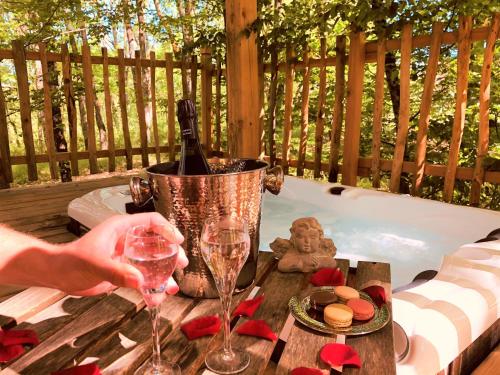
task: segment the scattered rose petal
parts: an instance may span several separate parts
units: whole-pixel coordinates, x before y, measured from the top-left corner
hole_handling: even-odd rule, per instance
[[[366,288],[362,289],[363,292],[367,293],[378,307],[380,307],[384,304],[386,303],[386,298],[385,289],[381,286],[377,285],[373,285]]]
[[[6,346],[0,345],[0,363],[5,363],[10,361],[18,357],[22,354],[23,354],[25,350],[22,345],[19,344],[17,345]]]
[[[252,317],[255,312],[264,300],[264,296],[262,295],[255,298],[248,300],[242,301],[237,307],[234,311],[232,315],[233,317],[238,316],[243,316]]]
[[[310,281],[313,285],[318,286],[339,286],[345,284],[344,280],[344,276],[342,272],[339,268],[322,268],[312,275]]]
[[[277,335],[275,334],[264,320],[249,320],[244,323],[237,328],[236,332],[240,334],[245,335],[260,337],[273,341],[277,340]]]
[[[298,367],[300,368],[296,368],[291,371],[290,375],[324,375],[324,372],[319,369],[314,368]]]
[[[221,326],[221,322],[218,316],[206,316],[198,318],[189,321],[180,326],[182,331],[190,341],[191,340],[204,336],[213,335],[219,332]]]
[[[333,367],[341,366],[346,365],[352,365],[358,368],[362,367],[361,366],[361,361],[357,353],[351,346],[343,344],[337,343],[333,343],[324,345],[320,352],[320,357],[322,361],[328,364]]]

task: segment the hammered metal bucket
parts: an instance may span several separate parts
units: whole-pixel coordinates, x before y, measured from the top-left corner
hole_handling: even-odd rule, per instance
[[[209,160],[212,170],[226,172],[217,174],[193,176],[177,176],[178,162],[158,164],[146,169],[148,181],[135,176],[130,183],[132,197],[136,205],[142,205],[153,197],[156,210],[177,226],[186,239],[182,245],[189,260],[189,264],[184,270],[176,270],[174,276],[182,292],[186,295],[193,297],[216,298],[218,294],[213,278],[201,255],[200,246],[200,236],[203,224],[208,217],[224,215],[232,215],[245,219],[248,224],[250,239],[250,254],[237,280],[236,292],[243,290],[253,284],[256,275],[259,246],[259,231],[261,212],[262,195],[266,189],[275,194],[279,193],[283,180],[283,172],[280,166],[270,169],[265,161],[251,159]]]

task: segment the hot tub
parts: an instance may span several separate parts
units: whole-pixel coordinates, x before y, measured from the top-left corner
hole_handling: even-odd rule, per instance
[[[387,262],[391,264],[392,284],[394,288],[411,282],[414,276],[422,270],[438,269],[444,255],[453,251],[463,244],[474,242],[484,237],[492,230],[500,227],[500,212],[443,203],[404,195],[399,195],[360,188],[346,187],[339,196],[331,194],[330,189],[338,184],[324,183],[287,176],[281,192],[278,196],[265,195],[262,214],[260,250],[269,250],[269,245],[276,237],[289,238],[289,228],[292,221],[298,217],[315,216],[322,225],[326,236],[332,238],[337,248],[337,258],[349,258],[354,265],[357,260],[367,260]]]

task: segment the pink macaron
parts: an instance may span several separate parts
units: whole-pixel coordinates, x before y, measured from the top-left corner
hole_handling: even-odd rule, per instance
[[[374,308],[373,304],[365,300],[359,298],[355,298],[347,301],[346,305],[353,310],[353,317],[355,320],[364,321],[371,319],[374,315]]]

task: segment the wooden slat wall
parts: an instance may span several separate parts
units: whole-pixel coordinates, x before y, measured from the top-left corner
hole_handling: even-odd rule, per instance
[[[126,74],[124,60],[124,50],[119,48],[118,53],[118,75],[119,97],[119,101],[121,112],[122,127],[123,131],[124,140],[124,144],[126,152],[126,166],[127,170],[132,169],[133,165],[132,154],[131,150],[132,150],[129,127],[128,121],[127,106],[127,97],[125,87]]]
[[[400,75],[400,104],[396,144],[393,162],[389,189],[393,192],[399,192],[400,181],[402,165],[404,157],[409,126],[410,108],[410,75],[411,71],[412,27],[410,24],[404,24],[402,31],[402,43],[401,52]]]
[[[271,63],[270,81],[268,98],[268,114],[267,137],[267,141],[270,159],[271,166],[275,166],[276,152],[275,134],[276,130],[277,99],[278,79],[279,74],[278,67],[278,51],[271,51],[271,58],[270,65]]]
[[[12,56],[16,73],[19,100],[21,124],[23,132],[23,138],[27,163],[28,177],[29,181],[36,181],[38,178],[37,168],[35,160],[35,154],[31,116],[30,92],[29,87],[26,58],[23,42],[20,40],[14,40],[12,43]]]
[[[320,72],[319,76],[320,80],[319,85],[318,110],[317,114],[315,134],[315,155],[314,178],[319,178],[321,175],[321,165],[323,142],[323,138],[325,118],[325,112],[324,110],[326,98],[326,65],[320,68]],[[326,49],[327,51],[326,38],[322,37],[320,43],[320,55],[322,60],[326,60]]]
[[[152,121],[154,141],[155,152],[156,158],[156,164],[161,162],[160,148],[159,137],[159,132],[157,118],[156,93],[156,72],[155,65],[156,57],[154,51],[150,51],[150,64],[151,62],[150,71],[151,91],[152,113]]]
[[[142,84],[142,73],[140,51],[136,49],[135,54],[135,58],[136,62],[135,69],[135,80],[134,84],[136,97],[136,106],[138,118],[140,133],[140,143],[142,151],[141,155],[142,165],[144,167],[149,166],[149,160],[147,152],[148,143],[147,130],[145,115],[144,94]]]
[[[288,170],[288,161],[290,157],[290,142],[292,131],[292,117],[293,105],[294,83],[295,69],[291,60],[294,59],[294,53],[292,48],[288,47],[286,51],[287,61],[290,62],[287,66],[285,77],[285,97],[284,120],[283,130],[282,153],[282,161],[281,165],[286,173]]]
[[[212,149],[212,65],[211,60],[212,60],[210,48],[203,48],[201,60],[202,65],[201,78],[201,90],[202,94],[201,101],[201,116],[202,130],[201,134],[202,144],[205,145],[205,150],[207,155],[211,155]]]
[[[443,32],[443,23],[434,23],[431,38],[432,39],[424,84],[423,92],[421,100],[419,121],[418,126],[416,154],[416,168],[413,181],[413,194],[419,196],[421,191],[424,175],[427,144],[427,133],[429,125],[433,91],[434,89],[440,54],[440,50]]]
[[[93,78],[93,74],[92,70],[90,48],[88,44],[84,43],[82,47],[82,62],[84,79],[85,101],[87,116],[88,131],[87,135],[88,143],[89,161],[90,173],[94,174],[98,172],[96,152],[95,123],[94,101]]]
[[[359,154],[360,130],[361,114],[364,74],[365,38],[364,33],[356,33],[352,32],[350,35],[350,50],[348,62],[349,70],[348,69],[347,98],[344,146],[342,177],[342,183],[346,185],[356,186],[357,182],[357,173]]]
[[[372,186],[376,188],[380,188],[380,162],[381,142],[382,124],[384,101],[385,66],[386,44],[385,39],[381,38],[377,44],[377,64],[375,82],[375,93],[373,115],[373,123],[372,156],[372,165],[371,169],[372,173]]]
[[[61,46],[63,79],[64,89],[64,94],[66,103],[70,140],[70,146],[71,158],[70,156],[72,175],[78,177],[79,173],[78,159],[77,154],[78,150],[77,127],[77,116],[72,78],[72,71],[69,52],[67,44],[62,44]]]
[[[310,81],[311,74],[311,70],[308,65],[309,57],[309,48],[307,45],[303,55],[303,59],[305,66],[303,73],[302,92],[301,98],[302,102],[301,107],[301,118],[299,142],[298,161],[297,172],[297,176],[303,176],[304,172],[304,164],[306,156],[306,152],[308,136],[309,114]]]
[[[214,150],[218,152],[221,150],[221,110],[222,92],[221,94],[222,75],[221,62],[219,56],[217,56],[216,63],[216,85],[215,118],[215,139]]]
[[[455,113],[449,154],[443,194],[443,199],[447,202],[452,202],[455,180],[456,172],[465,121],[465,115],[467,100],[467,92],[470,60],[471,42],[472,18],[468,16],[466,17],[460,17],[459,21],[458,54],[456,101]]]
[[[169,158],[170,162],[175,160],[175,151],[174,147],[175,141],[175,105],[173,67],[173,57],[171,53],[165,54],[166,66],[167,95],[168,97],[168,136]]]
[[[7,188],[11,185],[9,183],[13,181],[12,171],[10,159],[10,151],[8,131],[7,115],[7,111],[4,94],[0,76],[0,153],[1,171],[4,177],[2,188]]]
[[[484,52],[484,57],[481,76],[479,104],[479,129],[477,149],[476,161],[472,183],[470,201],[471,205],[475,206],[479,204],[481,188],[484,181],[484,170],[483,161],[488,152],[489,138],[489,114],[490,96],[491,74],[495,47],[495,43],[499,35],[500,21],[500,14],[496,14],[492,23]]]
[[[114,172],[116,168],[115,155],[115,146],[114,131],[112,111],[112,106],[110,89],[109,82],[109,69],[108,54],[107,49],[103,47],[101,50],[103,58],[103,81],[106,121],[107,135],[108,141],[109,159],[108,168],[109,172]]]

